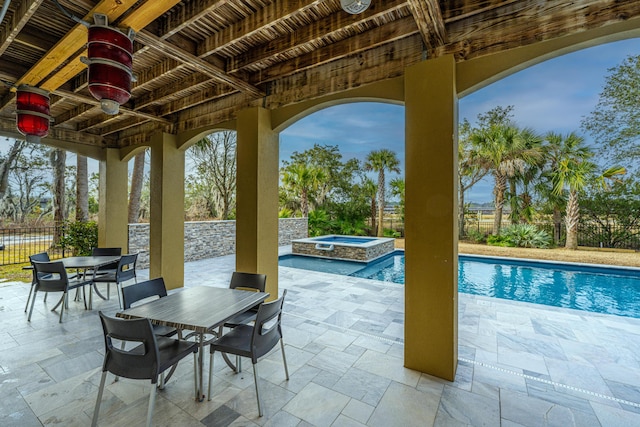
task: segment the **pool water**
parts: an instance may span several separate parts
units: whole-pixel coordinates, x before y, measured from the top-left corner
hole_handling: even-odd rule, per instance
[[[459,255],[459,292],[601,313],[640,318],[640,270],[608,268],[567,264],[475,257]],[[362,263],[327,260],[322,259],[287,255],[280,258],[279,265],[311,270],[404,284],[404,252],[397,251],[377,261],[370,263],[363,267]]]

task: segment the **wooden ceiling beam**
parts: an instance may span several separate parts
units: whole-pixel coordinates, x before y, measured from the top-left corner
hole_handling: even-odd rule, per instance
[[[559,9],[555,3],[542,2],[533,7],[514,8],[509,14],[503,13],[497,14],[491,13],[448,25],[449,38],[454,41],[436,49],[435,55],[454,54],[457,61],[475,58],[583,31],[626,20],[630,16],[640,17],[640,2],[610,2],[606,8],[602,3],[594,3],[588,6],[581,3],[570,3]],[[543,23],[539,20],[539,16],[554,17]]]
[[[207,0],[196,2],[188,2],[160,22],[159,31],[163,34],[161,38],[166,39],[186,28],[193,24],[203,17],[213,12],[217,9],[227,4],[228,0]]]
[[[158,114],[163,116],[181,112],[188,109],[196,107],[201,104],[209,102],[215,102],[215,100],[221,97],[229,95],[236,91],[221,88],[218,86],[214,87],[209,87],[190,95],[185,96],[161,106]]]
[[[419,30],[426,48],[429,52],[433,52],[435,48],[445,45],[447,37],[445,28],[445,24],[443,19],[438,0],[408,0],[408,4]]]
[[[291,0],[289,1],[276,1],[267,5],[259,10],[254,14],[206,38],[198,47],[198,57],[204,57],[214,54],[229,46],[255,34],[271,28],[278,23],[293,15],[302,14],[307,10],[330,0],[316,0],[312,1],[304,0]]]
[[[146,107],[150,105],[160,105],[179,97],[186,96],[196,90],[199,90],[206,85],[211,85],[212,79],[205,75],[199,73],[195,73],[179,81],[164,86],[155,90],[146,92],[135,99],[135,106],[134,110],[138,110]]]
[[[59,89],[51,93],[67,98],[76,102],[83,103],[96,106],[100,106],[100,102],[92,97],[87,96]],[[150,114],[138,111],[131,110],[130,108],[124,106],[120,106],[120,114],[142,118],[149,120],[154,120],[166,124],[173,124],[170,120]],[[106,114],[105,117],[109,117]]]
[[[142,71],[137,74],[137,81],[133,85],[132,92],[136,92],[146,88],[146,87],[155,83],[159,79],[163,78],[165,75],[173,73],[178,67],[183,67],[183,63],[170,58],[167,58],[149,68]]]
[[[253,96],[260,97],[264,95],[262,91],[250,84],[234,76],[229,75],[219,68],[200,58],[177,47],[146,31],[141,31],[137,36],[139,41],[147,45],[152,47],[165,55],[175,60],[183,62],[186,66],[209,76],[238,90],[252,94]]]
[[[83,115],[99,107],[95,105],[81,104],[76,107],[58,116],[54,117],[53,125],[58,126],[68,122],[72,120],[81,120]]]
[[[16,38],[20,32],[30,19],[44,0],[22,0],[8,23],[0,29],[0,57],[5,52],[8,47]]]
[[[455,22],[494,10],[501,7],[520,2],[522,0],[464,0],[458,8],[446,8],[442,13],[445,23]]]
[[[47,139],[55,139],[80,144],[94,146],[104,146],[107,142],[103,136],[79,132],[71,129],[60,127],[51,127]],[[17,130],[15,120],[6,119],[0,117],[0,134],[12,136],[20,139],[25,138]]]
[[[314,22],[310,25],[296,30],[270,42],[254,47],[248,51],[230,59],[227,65],[227,72],[235,72],[265,60],[299,50],[312,45],[322,39],[330,40],[359,25],[365,24],[395,11],[406,8],[406,0],[393,0],[382,3],[375,3],[363,13],[355,15],[348,14],[341,10],[329,16]]]
[[[354,56],[361,52],[398,40],[411,36],[419,32],[413,21],[413,17],[407,17],[376,28],[356,36],[334,43],[312,52],[275,65],[255,73],[252,79],[257,83],[263,83],[297,73],[319,65],[325,64],[349,56]]]

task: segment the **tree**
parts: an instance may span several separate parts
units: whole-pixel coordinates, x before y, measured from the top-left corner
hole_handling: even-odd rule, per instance
[[[568,199],[566,207],[565,220],[565,225],[567,234],[565,248],[574,250],[577,249],[577,231],[580,217],[579,204],[579,196],[591,178],[600,188],[605,188],[605,179],[613,179],[618,175],[624,174],[626,172],[624,168],[617,166],[608,169],[598,176],[592,177],[597,166],[592,162],[587,159],[591,157],[591,153],[573,156],[567,156],[560,161],[552,174],[552,178],[554,185],[554,194],[560,194],[568,189]]]
[[[566,199],[561,195],[554,191],[554,185],[553,180],[561,162],[567,159],[589,159],[593,154],[590,148],[584,144],[584,138],[578,135],[574,132],[564,135],[553,132],[548,132],[544,139],[545,143],[543,147],[546,163],[537,190],[548,202],[552,211],[552,218],[554,225],[554,242],[559,243],[561,235],[562,210],[566,208]]]
[[[65,220],[66,213],[65,210],[65,178],[66,156],[66,151],[61,149],[52,149],[50,152],[50,160],[54,175],[53,180],[53,192],[53,217],[55,225],[62,224]],[[60,244],[61,234],[60,227],[56,227],[54,232],[53,241],[54,246]]]
[[[303,217],[308,217],[309,213],[309,200],[310,196],[313,192],[317,191],[321,184],[325,179],[324,172],[319,168],[299,163],[292,163],[283,170],[282,181],[283,185],[292,193],[299,194],[300,204],[300,210]]]
[[[383,219],[385,203],[385,190],[386,192],[385,175],[385,171],[400,173],[399,162],[395,153],[387,149],[383,149],[379,150],[373,151],[368,154],[365,165],[365,170],[377,172],[378,174],[377,190],[378,208],[378,227],[377,236],[380,237],[384,236],[383,229]]]
[[[459,228],[460,235],[465,235],[465,193],[486,176],[489,172],[487,164],[474,158],[471,143],[472,127],[466,118],[459,126],[458,135],[458,172],[459,210],[458,214]]]
[[[362,182],[362,189],[366,198],[370,201],[370,211],[369,215],[371,219],[371,226],[373,231],[377,232],[377,225],[376,221],[377,211],[377,200],[376,202],[377,194],[377,190],[375,182],[369,178],[365,177]]]
[[[404,179],[400,178],[395,178],[390,181],[391,193],[394,196],[398,197],[399,199],[397,210],[401,217],[401,219],[404,223],[405,215],[405,183]]]
[[[88,176],[87,157],[79,154],[77,154],[76,161],[76,216],[75,214],[76,221],[85,222],[89,220],[89,213]]]
[[[527,129],[521,130],[512,124],[494,124],[486,128],[481,128],[474,132],[471,137],[473,148],[472,159],[492,171],[494,179],[494,220],[493,235],[500,234],[503,210],[505,201],[505,194],[507,189],[508,179],[524,172],[528,165],[535,164],[541,157],[541,151],[532,143],[532,139],[536,139],[535,133]]]
[[[12,212],[14,221],[22,223],[26,222],[28,216],[34,212],[34,209],[46,200],[46,195],[50,193],[51,187],[49,183],[50,175],[50,163],[47,159],[47,149],[38,144],[26,144],[24,148],[15,160],[14,166],[11,170],[9,180],[9,184],[12,191],[11,197],[5,197],[5,209]]]
[[[236,163],[236,133],[232,131],[223,131],[208,135],[196,143],[189,151],[190,158],[194,163],[196,173],[190,176],[191,180],[196,183],[196,188],[204,192],[201,195],[207,202],[211,216],[217,216],[223,219],[229,219],[235,209],[236,175],[237,168]]]
[[[131,179],[131,183],[128,208],[128,223],[135,223],[139,222],[141,197],[144,180],[144,170],[146,149],[138,153],[134,158],[134,164]]]
[[[603,246],[608,248],[625,247],[633,247],[633,240],[637,242],[640,234],[640,183],[631,177],[615,181],[608,191],[603,191],[595,186],[589,186],[584,197],[580,201],[581,223],[581,234],[586,234],[598,239]]]
[[[620,65],[609,70],[610,74],[605,79],[605,84],[600,94],[598,103],[593,111],[582,121],[581,125],[601,146],[598,155],[612,164],[620,163],[631,166],[636,174],[640,174],[640,120],[640,55],[627,57]]]
[[[0,201],[4,198],[8,188],[9,178],[10,172],[16,160],[22,151],[25,146],[26,142],[21,140],[14,140],[6,156],[0,158]]]

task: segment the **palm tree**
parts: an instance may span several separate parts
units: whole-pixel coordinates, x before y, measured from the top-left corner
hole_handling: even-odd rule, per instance
[[[367,177],[364,177],[361,185],[363,192],[365,196],[369,201],[370,209],[371,225],[371,229],[377,231],[376,223],[377,207],[376,201],[377,191],[376,185],[373,180]]]
[[[494,124],[487,128],[476,131],[471,137],[471,142],[474,148],[472,155],[473,159],[491,170],[494,177],[494,221],[493,234],[497,236],[500,232],[508,178],[524,173],[528,165],[534,164],[541,158],[541,152],[537,144],[532,143],[537,138],[533,132],[527,129],[521,131],[514,125]]]
[[[378,172],[377,196],[378,202],[378,218],[377,237],[383,237],[383,217],[385,202],[385,171],[400,173],[399,162],[395,153],[387,149],[381,149],[369,153],[364,166],[365,170]]]
[[[554,186],[554,175],[557,173],[560,163],[567,159],[579,159],[586,160],[593,156],[593,153],[589,147],[584,144],[584,138],[578,135],[574,132],[564,135],[553,132],[548,132],[544,138],[546,143],[544,147],[545,158],[547,163],[543,175],[550,184],[539,186],[538,192],[542,192],[545,199],[549,201],[552,212],[552,217],[554,224],[554,242],[560,242],[561,234],[562,211],[566,201],[564,197],[556,192]]]
[[[472,147],[470,138],[473,131],[469,122],[466,118],[459,126],[458,133],[458,197],[459,209],[458,213],[459,229],[459,233],[462,237],[466,234],[465,225],[465,193],[485,177],[489,171],[486,164],[473,157]]]
[[[320,168],[311,167],[298,163],[288,165],[283,172],[283,177],[282,182],[291,192],[300,194],[300,206],[303,217],[308,217],[309,211],[309,200],[313,192],[317,190],[322,182],[325,178],[324,172]]]
[[[566,208],[565,223],[567,234],[565,248],[574,250],[577,249],[577,232],[579,220],[579,194],[585,187],[592,175],[597,165],[583,158],[571,157],[560,161],[556,170],[553,175],[554,189],[554,194],[561,194],[567,186],[569,194]],[[613,179],[618,175],[626,173],[626,169],[620,166],[616,166],[608,169],[600,175],[595,178],[596,183],[602,188],[606,187],[605,179]]]

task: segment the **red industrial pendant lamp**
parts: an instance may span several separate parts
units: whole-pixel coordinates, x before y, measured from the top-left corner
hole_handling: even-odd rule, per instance
[[[88,57],[81,60],[88,65],[89,92],[100,101],[102,110],[107,114],[112,115],[118,114],[120,105],[125,103],[130,99],[131,93],[133,50],[133,39],[136,33],[130,28],[127,34],[119,30],[108,26],[108,16],[95,13],[94,18],[94,24],[89,26],[88,33]]]
[[[25,135],[27,141],[32,142],[39,142],[41,138],[48,135],[50,119],[49,93],[45,90],[27,85],[21,85],[17,88],[16,103],[16,110],[17,116],[16,120],[18,129],[21,134]]]

